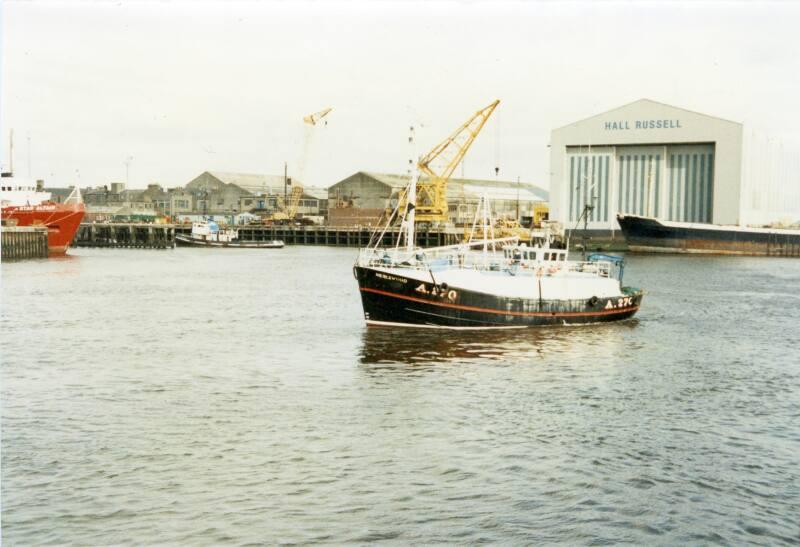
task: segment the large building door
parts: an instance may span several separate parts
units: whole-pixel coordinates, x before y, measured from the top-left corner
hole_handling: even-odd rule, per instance
[[[588,218],[593,227],[616,227],[616,213],[639,215],[684,222],[710,223],[713,216],[714,170],[714,144],[649,144],[611,147],[567,147],[567,171],[569,188],[566,195],[569,214],[565,216],[570,223],[577,223],[587,204],[593,206]]]
[[[636,146],[618,147],[616,156],[617,178],[617,211],[621,213],[650,216],[659,216],[661,197],[664,147]]]
[[[569,147],[567,153],[567,169],[569,185],[568,198],[569,211],[568,220],[575,223],[580,219],[586,205],[593,206],[587,218],[589,222],[601,222],[606,223],[614,215],[610,198],[610,185],[613,154],[611,147]]]
[[[668,173],[667,202],[663,217],[669,220],[684,222],[711,223],[713,212],[714,144],[673,146],[668,147]]]

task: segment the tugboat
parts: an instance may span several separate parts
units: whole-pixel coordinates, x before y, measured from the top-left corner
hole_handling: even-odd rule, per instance
[[[496,238],[488,197],[484,195],[476,212],[470,235],[464,243],[425,249],[416,246],[415,225],[417,210],[435,212],[419,216],[425,220],[446,218],[447,204],[436,197],[445,195],[444,184],[494,107],[496,102],[478,113],[451,137],[415,164],[410,183],[400,195],[396,206],[384,225],[376,230],[371,244],[360,252],[353,269],[358,284],[366,325],[461,329],[522,328],[531,326],[584,324],[625,320],[634,316],[642,302],[643,290],[622,286],[623,258],[598,254],[586,256],[580,261],[569,261],[568,248],[557,248],[552,232],[539,233],[530,246],[520,243],[518,235]],[[445,169],[435,172],[430,161],[443,150],[452,151]],[[400,222],[395,245],[381,248],[389,229]],[[420,169],[431,178],[420,184]]]
[[[284,242],[281,240],[276,240],[261,242],[243,242],[238,240],[238,231],[231,228],[221,228],[216,222],[206,220],[199,222],[192,223],[192,230],[190,235],[178,234],[174,237],[179,245],[192,246],[215,247],[250,248],[264,248],[275,249],[284,247]]]

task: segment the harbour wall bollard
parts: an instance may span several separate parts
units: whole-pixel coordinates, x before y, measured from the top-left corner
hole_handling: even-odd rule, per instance
[[[79,228],[73,240],[72,245],[78,247],[130,248],[149,249],[162,249],[175,248],[175,226],[171,224],[131,223],[82,223]]]
[[[46,227],[38,227],[30,226],[26,227],[8,226],[2,226],[2,245],[0,251],[0,257],[4,260],[18,260],[23,259],[48,258],[48,235]]]
[[[276,240],[281,240],[287,245],[305,245],[355,247],[365,247],[369,245],[373,236],[373,228],[367,227],[296,226],[272,225],[247,225],[234,227],[238,232],[238,239],[243,242],[264,242]],[[451,230],[439,229],[430,229],[416,231],[417,246],[426,247],[432,247],[455,244],[461,242],[463,238],[463,233]],[[399,232],[398,227],[385,232],[381,241],[381,246],[390,246],[396,243]],[[175,233],[189,235],[191,231],[191,224],[176,224]]]

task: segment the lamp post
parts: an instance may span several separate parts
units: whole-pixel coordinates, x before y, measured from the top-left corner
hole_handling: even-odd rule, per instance
[[[130,163],[132,162],[133,158],[132,156],[128,156],[125,161],[126,171],[126,189],[129,185],[129,171]]]

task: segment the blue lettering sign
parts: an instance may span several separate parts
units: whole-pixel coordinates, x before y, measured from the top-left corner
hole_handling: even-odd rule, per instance
[[[656,120],[636,120],[633,125],[635,129],[639,130],[652,129],[671,129],[682,128],[681,124],[679,119],[667,120],[669,119],[660,119]],[[623,121],[618,121],[604,122],[604,130],[631,130],[630,121]]]

